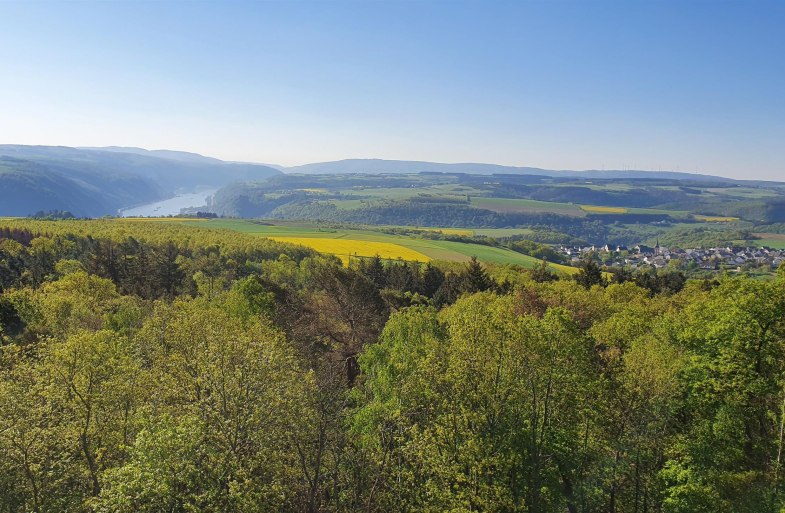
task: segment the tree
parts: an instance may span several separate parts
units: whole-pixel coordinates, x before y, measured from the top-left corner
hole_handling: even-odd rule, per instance
[[[435,293],[433,297],[434,304],[437,306],[443,306],[454,303],[459,298],[462,291],[463,280],[461,278],[457,273],[453,272],[446,273],[443,281]]]
[[[33,340],[50,337],[62,340],[83,330],[97,330],[102,328],[108,314],[120,297],[111,281],[79,271],[66,275],[55,281],[47,282],[37,290],[25,289],[16,291],[8,296],[21,320],[27,327],[27,333]]]
[[[582,433],[592,425],[590,347],[562,311],[550,311],[541,319],[516,314],[513,298],[501,298],[487,293],[466,296],[438,317],[434,311],[413,308],[393,315],[378,344],[367,349],[360,362],[367,371],[367,401],[354,418],[368,448],[376,451],[373,469],[382,484],[367,493],[365,509],[394,510],[443,510],[548,511],[573,510],[582,454]]]
[[[130,451],[128,462],[122,466],[106,470],[104,477],[108,485],[103,489],[95,508],[98,512],[115,513],[174,511],[183,511],[189,508],[207,508],[211,506],[208,500],[199,500],[205,494],[204,475],[200,462],[209,456],[201,441],[205,436],[205,426],[193,415],[172,416],[165,414],[144,420],[144,426],[138,434]]]
[[[330,358],[344,367],[347,383],[352,386],[359,373],[357,357],[364,345],[375,341],[385,322],[387,313],[379,292],[371,281],[362,274],[353,270],[332,266],[320,266],[313,275],[314,291],[309,295],[307,308],[313,315],[312,324],[307,327],[315,337],[321,338]]]
[[[111,331],[103,330],[92,333],[84,332],[73,335],[63,342],[54,344],[48,349],[43,370],[51,375],[52,383],[47,393],[51,400],[60,407],[68,420],[84,464],[84,486],[88,487],[90,495],[97,497],[102,489],[101,474],[105,469],[115,465],[123,460],[125,446],[130,442],[131,424],[132,415],[139,402],[137,391],[140,370],[127,345],[121,337]]]
[[[0,355],[3,371],[0,375],[0,506],[7,511],[32,511],[38,513],[54,513],[62,511],[77,511],[81,505],[82,497],[79,493],[77,476],[81,474],[79,463],[74,457],[73,439],[64,424],[62,414],[47,397],[48,378],[34,363],[27,360],[19,349],[12,346],[3,349]]]
[[[668,329],[671,321],[655,315],[656,310],[645,291],[630,283],[610,285],[603,294],[612,298],[610,315],[596,321],[590,329],[601,368],[602,382],[601,400],[597,403],[601,413],[601,433],[603,450],[597,466],[606,483],[601,498],[605,511],[634,510],[641,511],[656,504],[659,487],[659,477],[676,421],[680,385],[678,377],[684,366],[683,351],[670,340]]]
[[[276,297],[274,293],[266,289],[259,277],[255,276],[250,276],[244,279],[236,281],[232,287],[232,290],[237,292],[243,301],[241,316],[246,318],[253,316],[257,317],[262,316],[272,317],[275,313],[276,307]]]
[[[462,275],[463,286],[462,289],[464,292],[473,293],[486,291],[492,288],[494,284],[487,272],[479,262],[475,256],[472,256]]]
[[[155,250],[152,263],[153,265],[152,274],[155,278],[155,283],[163,296],[171,298],[175,296],[179,287],[183,281],[184,273],[180,266],[178,261],[179,251],[176,245],[171,241],[162,247]]]
[[[0,345],[4,344],[6,340],[20,333],[23,327],[23,322],[12,302],[0,295]]]
[[[52,238],[48,237],[37,237],[31,241],[29,249],[27,253],[27,263],[29,279],[33,285],[39,285],[48,277],[54,273],[54,267],[56,262],[71,255],[76,246],[73,242],[62,237],[57,236]]]
[[[0,238],[0,293],[4,290],[19,282],[24,268],[24,247],[19,243],[11,239]]]
[[[775,511],[783,505],[781,467],[782,463],[783,387],[782,376],[785,369],[781,356],[785,345],[785,294],[780,284],[738,279],[725,279],[723,283],[689,305],[680,321],[674,325],[676,338],[692,354],[684,374],[684,435],[673,448],[674,457],[667,462],[662,477],[666,483],[664,505],[668,512],[697,511],[738,512]]]
[[[420,292],[424,295],[430,298],[433,298],[445,279],[445,273],[428,261],[425,266],[421,283],[421,288]]]
[[[387,269],[386,286],[400,292],[416,292],[420,287],[420,273],[419,264],[415,263],[408,263],[399,258],[399,261],[390,264]]]
[[[142,430],[134,443],[128,463],[106,474],[107,485],[99,503],[104,511],[159,511],[163,508],[232,511],[299,510],[306,493],[300,460],[310,450],[306,440],[316,421],[311,408],[313,376],[299,369],[298,363],[282,334],[263,319],[248,318],[243,323],[229,313],[219,299],[176,300],[172,305],[161,303],[138,336],[139,350],[150,363],[156,381],[154,403],[158,405],[142,422]]]
[[[386,274],[385,269],[379,254],[376,254],[372,259],[359,259],[359,271],[371,280],[375,284],[377,288],[381,289],[386,286]]]
[[[531,271],[531,275],[533,280],[540,283],[554,281],[558,280],[558,276],[551,272],[549,268],[545,259],[543,259],[538,266]]]
[[[188,262],[187,266],[199,293],[210,299],[214,298],[226,288],[230,280],[228,274],[232,271],[223,257],[221,257],[220,250],[217,246],[209,246],[199,250],[198,254],[192,260]]]
[[[600,285],[604,286],[606,282],[600,267],[594,260],[591,255],[590,255],[582,259],[578,273],[573,276],[576,282],[585,288],[588,289],[595,285]]]

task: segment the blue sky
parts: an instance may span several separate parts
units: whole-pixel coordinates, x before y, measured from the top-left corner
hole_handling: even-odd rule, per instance
[[[218,2],[0,2],[0,142],[28,144],[121,145],[194,151],[222,158],[289,165],[346,158],[383,158],[462,162],[486,162],[563,169],[671,169],[745,178],[785,179],[785,2],[731,1],[582,1]]]

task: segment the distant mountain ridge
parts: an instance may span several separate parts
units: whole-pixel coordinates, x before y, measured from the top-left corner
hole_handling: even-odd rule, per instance
[[[552,170],[530,167],[509,166],[483,163],[438,163],[434,162],[374,159],[346,159],[337,161],[322,162],[282,168],[285,173],[320,174],[348,174],[352,173],[371,174],[408,174],[428,172],[477,174],[485,175],[500,174],[518,174],[557,177],[574,177],[606,179],[619,178],[681,179],[686,180],[711,180],[734,181],[727,178],[709,175],[671,171],[617,170]]]
[[[331,175],[349,174],[394,175],[429,173],[488,175],[518,175],[562,178],[609,179],[661,179],[700,182],[740,182],[732,179],[702,174],[667,171],[618,170],[551,170],[539,168],[481,163],[443,163],[419,161],[373,159],[350,159],[289,167],[239,162],[229,162],[195,153],[163,149],[151,150],[135,147],[85,147],[0,145],[0,215],[26,216],[40,210],[68,210],[80,216],[114,215],[120,209],[141,205],[172,197],[175,193],[195,190],[199,188],[220,188],[240,182],[258,182],[280,174]]]
[[[107,147],[79,147],[79,149],[114,152],[117,153],[134,153],[134,154],[151,156],[184,162],[199,163],[219,163],[243,165],[263,166],[272,168],[281,171],[286,167],[275,164],[265,163],[234,161],[223,161],[219,159],[191,152],[161,149],[157,150],[151,150],[135,147],[109,146]]]
[[[190,153],[165,150],[151,151],[135,148],[81,148],[46,146],[0,145],[0,215],[25,216],[40,210],[68,210],[79,216],[115,215],[119,209],[152,202],[171,197],[179,190],[192,190],[203,187],[216,188],[240,181],[263,180],[281,172],[270,167],[256,164],[233,163]]]
[[[162,149],[158,150],[148,150],[143,148],[133,147],[110,146],[106,147],[78,147],[77,149],[85,150],[111,152],[114,153],[128,153],[140,155],[150,156],[183,162],[196,163],[208,163],[217,164],[224,162],[212,157],[204,156],[200,154],[189,152]]]

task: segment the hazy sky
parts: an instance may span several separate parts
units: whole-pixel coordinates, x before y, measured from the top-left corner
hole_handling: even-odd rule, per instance
[[[456,2],[447,1],[351,2],[11,2],[0,0],[0,143],[63,145],[118,145],[187,150],[227,159],[292,165],[316,161],[369,157],[457,162],[482,162],[570,169],[673,169],[737,177],[785,180],[785,2],[618,1]]]

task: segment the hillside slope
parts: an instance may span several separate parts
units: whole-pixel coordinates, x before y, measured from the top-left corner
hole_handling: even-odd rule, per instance
[[[0,145],[0,215],[24,216],[40,210],[64,209],[82,216],[97,216],[116,213],[118,209],[151,202],[172,196],[176,191],[191,190],[201,187],[221,187],[239,180],[262,180],[281,172],[263,165],[231,163],[194,154],[165,151],[149,152],[142,150],[127,152],[114,149],[91,149],[63,147],[9,145]]]

